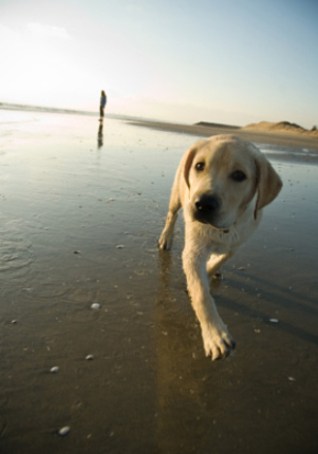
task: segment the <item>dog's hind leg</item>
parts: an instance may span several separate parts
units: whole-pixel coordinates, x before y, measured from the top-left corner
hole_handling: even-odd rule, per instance
[[[207,263],[206,268],[209,278],[215,277],[220,279],[222,276],[221,270],[221,266],[233,255],[233,252],[225,252],[227,253],[219,254],[220,255],[212,254],[210,257]]]

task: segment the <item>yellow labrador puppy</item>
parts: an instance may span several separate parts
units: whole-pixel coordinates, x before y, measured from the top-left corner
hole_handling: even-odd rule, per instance
[[[221,266],[252,233],[260,222],[262,208],[270,203],[278,194],[282,186],[281,179],[262,153],[252,144],[230,135],[220,135],[197,142],[184,155],[177,170],[171,193],[169,208],[165,225],[159,240],[159,249],[170,249],[178,209],[183,208],[185,225],[185,244],[183,252],[183,266],[194,311],[200,323],[205,353],[214,360],[227,356],[235,347],[235,343],[218,313],[214,300],[210,293],[209,277],[215,274]]]

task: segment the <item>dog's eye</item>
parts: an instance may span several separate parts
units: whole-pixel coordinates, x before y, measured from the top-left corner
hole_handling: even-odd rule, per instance
[[[195,164],[195,169],[200,172],[201,171],[203,171],[205,167],[205,163],[203,162],[199,162]]]
[[[231,179],[237,182],[241,182],[245,180],[246,180],[247,176],[246,175],[243,171],[237,170],[230,175]]]

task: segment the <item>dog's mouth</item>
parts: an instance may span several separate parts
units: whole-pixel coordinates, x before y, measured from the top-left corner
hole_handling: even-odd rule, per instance
[[[195,199],[192,207],[193,215],[194,219],[203,224],[208,224],[217,229],[221,229],[221,230],[228,227],[220,224],[220,213],[222,204],[221,200],[218,196],[209,194],[202,194]]]
[[[206,214],[195,211],[194,214],[194,219],[199,222],[203,224],[207,224],[212,226],[218,229],[216,219],[215,221],[214,217],[207,216]]]
[[[197,213],[194,214],[194,219],[199,222],[203,224],[208,225],[212,227],[217,230],[222,231],[225,233],[228,233],[230,226],[220,223],[213,219],[208,219],[205,217]]]

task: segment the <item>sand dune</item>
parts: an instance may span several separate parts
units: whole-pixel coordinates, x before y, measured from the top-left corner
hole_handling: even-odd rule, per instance
[[[283,121],[275,123],[266,121],[261,121],[261,122],[250,124],[242,128],[244,130],[252,130],[264,132],[268,131],[269,132],[296,133],[294,134],[304,134],[318,137],[318,131],[314,126],[312,130],[308,130],[297,124],[286,121]]]

